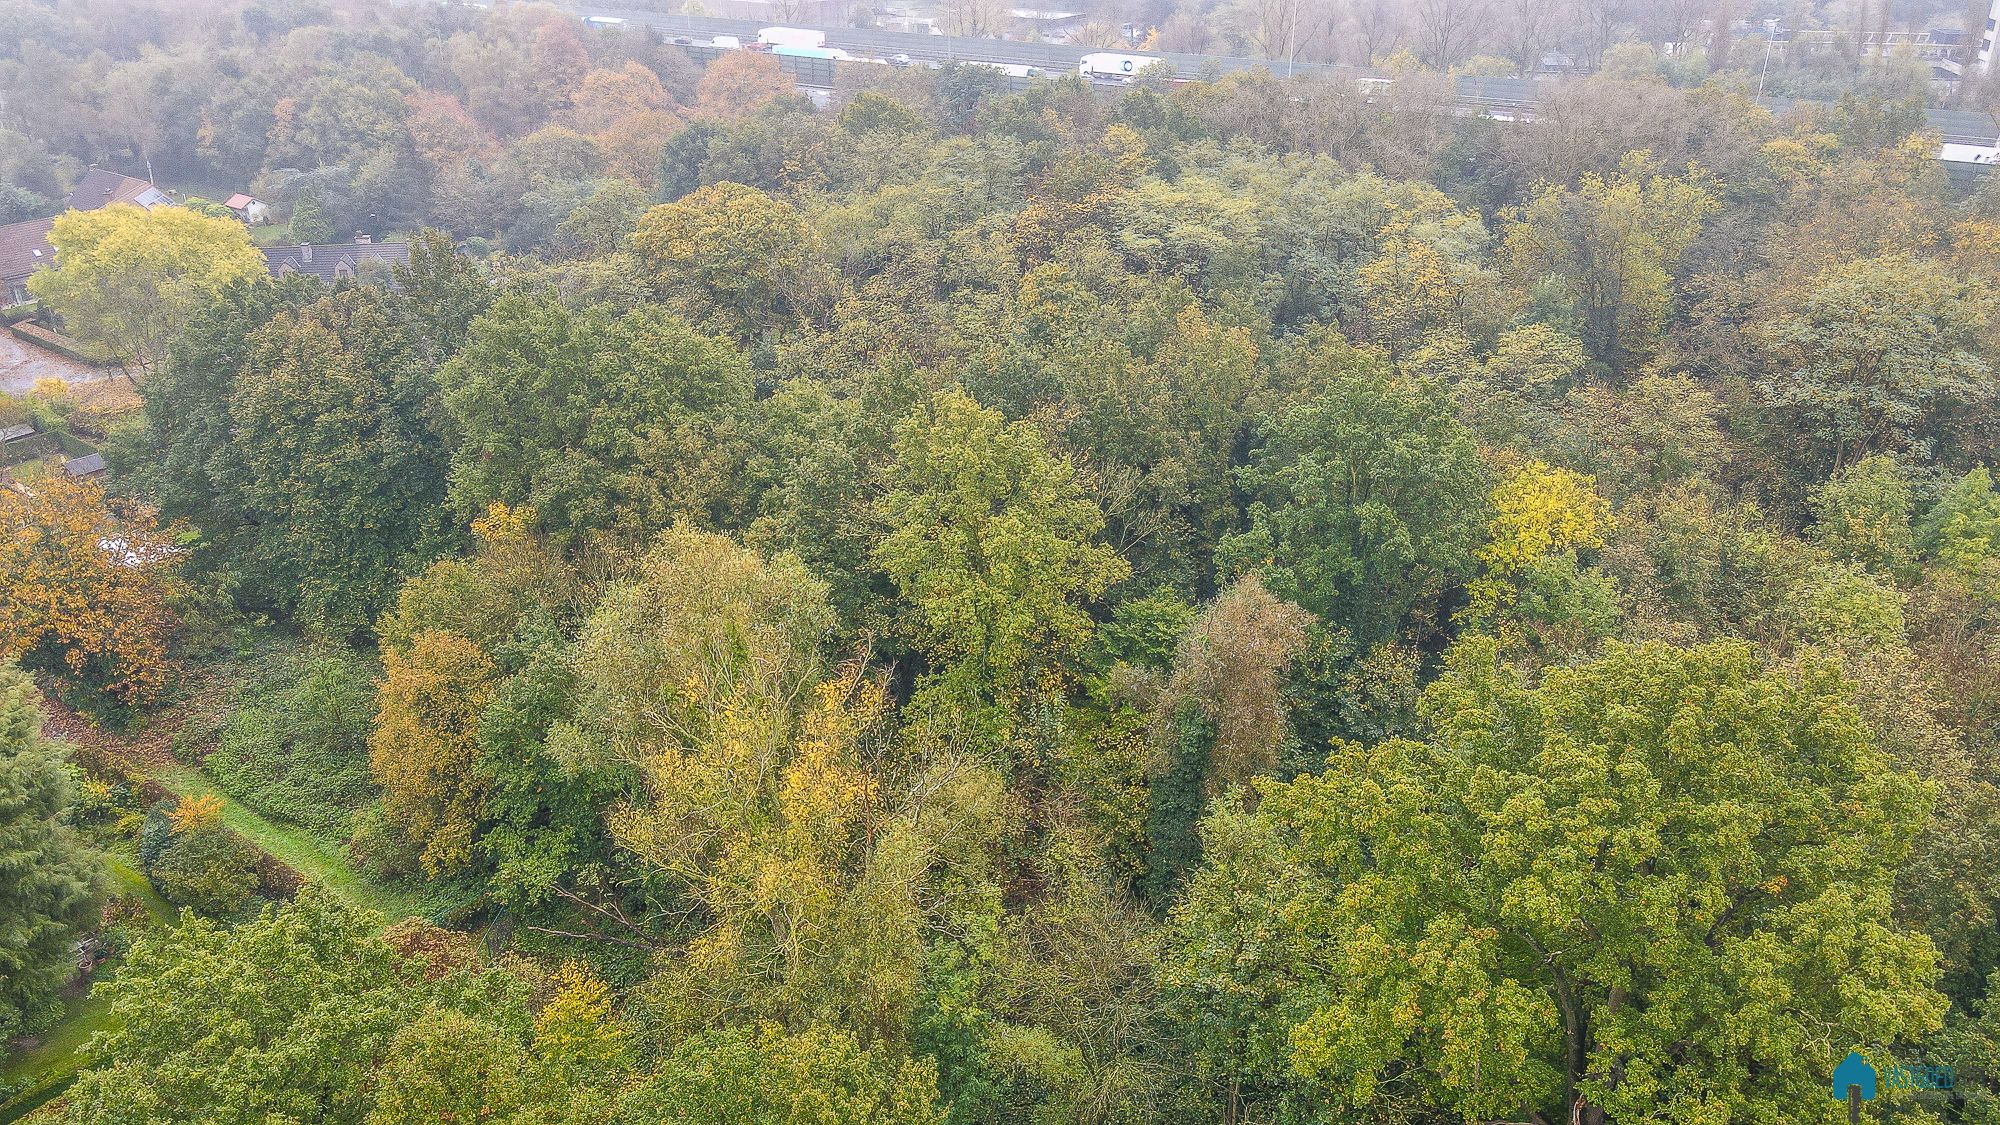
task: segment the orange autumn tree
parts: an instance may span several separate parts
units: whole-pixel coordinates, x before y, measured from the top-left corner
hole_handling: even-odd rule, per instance
[[[696,87],[695,116],[716,120],[731,121],[746,117],[773,100],[795,93],[795,84],[782,71],[776,57],[758,52],[731,52],[711,62]]]
[[[0,662],[20,658],[29,665],[67,673],[128,705],[154,702],[167,683],[170,665],[167,640],[174,621],[168,605],[180,553],[157,525],[150,507],[112,502],[97,483],[54,477],[34,482],[33,488],[0,488]]]

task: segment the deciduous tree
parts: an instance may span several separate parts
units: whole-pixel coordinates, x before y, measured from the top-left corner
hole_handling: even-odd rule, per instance
[[[1549,186],[1508,220],[1503,253],[1511,269],[1525,284],[1550,283],[1567,296],[1586,350],[1595,359],[1623,372],[1650,355],[1673,300],[1672,275],[1706,219],[1720,207],[1712,177],[1694,168],[1685,176],[1666,175],[1653,165],[1647,153],[1632,153],[1613,177],[1587,173],[1576,187]]]
[[[421,845],[421,861],[431,874],[460,871],[470,865],[488,784],[477,768],[477,731],[481,711],[492,690],[496,671],[491,660],[467,639],[445,633],[421,633],[412,638],[407,651],[386,653],[375,726],[370,738],[370,766],[382,787],[385,808],[407,837]]]
[[[1833,266],[1752,328],[1770,364],[1759,385],[1766,403],[1801,430],[1802,445],[1838,472],[1871,453],[1909,452],[1921,458],[1935,455],[1953,437],[1944,427],[1957,413],[1988,408],[2000,390],[1983,342],[1995,305],[1991,291],[1978,279],[1959,276],[1942,263],[1899,255],[1848,262]]]
[[[546,527],[567,540],[591,531],[616,530],[635,536],[683,517],[707,524],[721,515],[741,451],[739,429],[753,393],[747,367],[733,349],[657,308],[617,316],[602,306],[576,313],[555,299],[507,296],[473,324],[463,350],[438,376],[457,439],[451,467],[450,498],[464,516],[476,516],[493,503],[531,507]]]
[[[179,549],[155,526],[151,511],[142,505],[110,501],[97,482],[52,476],[35,482],[33,489],[0,487],[0,637],[0,660],[20,659],[82,681],[124,703],[145,703],[156,699],[169,680],[172,655],[168,642],[174,622],[169,608]]]
[[[1929,808],[1925,783],[1889,769],[1834,676],[1823,670],[1783,676],[1762,671],[1747,645],[1725,644],[1693,649],[1621,648],[1531,686],[1495,663],[1491,645],[1468,646],[1428,697],[1433,739],[1338,747],[1324,775],[1265,784],[1257,813],[1222,812],[1212,822],[1211,860],[1178,910],[1162,983],[1195,1042],[1201,1071],[1225,1098],[1240,1089],[1332,1107],[1432,1106],[1473,1119],[1614,1121],[1657,1113],[1754,1117],[1825,1102],[1826,1073],[1851,1046],[1925,1034],[1942,1021],[1936,950],[1891,918],[1893,878]]]
[[[436,428],[435,391],[415,341],[386,294],[371,288],[353,288],[277,318],[252,337],[229,404],[234,436],[223,471],[240,491],[246,523],[240,565],[253,583],[254,596],[336,636],[364,628],[393,596],[396,585],[445,549],[452,540],[443,506],[445,452]]]
[[[810,305],[808,266],[818,259],[817,238],[793,206],[752,187],[725,182],[701,188],[670,204],[663,204],[646,213],[632,237],[632,246],[650,273],[656,293],[689,320],[742,340],[753,339],[798,317]]]
[[[1451,585],[1469,576],[1484,517],[1486,478],[1472,435],[1458,422],[1443,388],[1427,381],[1398,375],[1378,356],[1357,350],[1336,339],[1317,348],[1304,363],[1300,379],[1315,390],[1273,418],[1263,447],[1243,475],[1254,494],[1248,531],[1222,540],[1217,559],[1233,573],[1259,572],[1274,595],[1292,601],[1371,643],[1391,637],[1413,609],[1438,600]]]
[[[234,282],[266,278],[266,264],[242,224],[232,219],[211,218],[179,207],[142,208],[134,205],[116,204],[89,211],[73,211],[57,218],[49,234],[59,268],[36,272],[29,280],[30,292],[61,314],[72,335],[103,345],[116,359],[146,371],[163,358],[174,333],[203,299]]]
[[[1086,606],[1130,572],[1126,562],[1094,540],[1104,527],[1101,510],[1080,485],[1069,462],[1052,454],[1035,426],[1009,422],[957,390],[948,390],[899,427],[889,490],[877,507],[889,530],[875,550],[876,562],[886,570],[909,606],[907,629],[929,662],[931,688],[964,706],[1018,707],[1062,698],[1093,627]]]

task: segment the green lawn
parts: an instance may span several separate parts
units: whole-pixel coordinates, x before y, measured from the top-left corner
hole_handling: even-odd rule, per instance
[[[391,922],[424,913],[415,896],[375,880],[356,870],[349,862],[342,847],[299,827],[282,824],[261,816],[221,790],[205,773],[192,767],[178,766],[153,774],[160,782],[181,796],[212,794],[223,802],[222,823],[311,881],[328,888],[350,904],[373,910]]]

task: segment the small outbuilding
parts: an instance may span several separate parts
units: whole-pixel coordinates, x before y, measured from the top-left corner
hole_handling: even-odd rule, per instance
[[[223,204],[241,220],[249,225],[263,225],[269,222],[272,216],[270,206],[263,201],[244,193],[238,193],[230,196]]]

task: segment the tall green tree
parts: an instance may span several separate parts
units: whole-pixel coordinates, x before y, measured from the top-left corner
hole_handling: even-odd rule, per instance
[[[434,423],[436,391],[409,330],[381,290],[357,286],[280,316],[251,336],[229,405],[234,441],[215,457],[227,465],[219,471],[240,494],[245,524],[241,564],[256,598],[330,633],[345,634],[366,626],[393,596],[397,585],[453,543],[444,500],[445,450]]]
[[[1926,782],[1892,770],[1833,672],[1817,667],[1768,673],[1747,645],[1621,647],[1531,685],[1496,661],[1491,641],[1462,646],[1425,700],[1431,738],[1336,747],[1325,773],[1261,786],[1256,812],[1224,811],[1211,821],[1210,858],[1177,913],[1162,983],[1215,1091],[1335,1114],[1427,1105],[1470,1120],[1832,1120],[1825,1077],[1850,1048],[1924,1035],[1945,1015],[1936,950],[1892,916],[1894,878],[1930,808]]]
[[[753,395],[749,369],[730,345],[698,333],[685,322],[655,307],[616,316],[603,306],[576,312],[552,298],[507,296],[471,325],[465,348],[438,375],[457,440],[451,468],[451,500],[466,517],[478,516],[492,503],[533,507],[547,528],[564,536],[616,528],[634,536],[682,517],[710,523],[724,507],[740,455],[740,427]]]
[[[1335,338],[1313,351],[1303,362],[1304,397],[1270,420],[1266,441],[1242,476],[1253,495],[1248,531],[1221,540],[1217,560],[1227,571],[1261,573],[1271,593],[1302,606],[1369,643],[1390,638],[1415,609],[1436,605],[1449,588],[1472,574],[1475,549],[1484,530],[1487,483],[1474,438],[1456,418],[1449,396],[1438,384],[1399,375],[1379,356],[1352,348]]]
[[[247,518],[233,465],[236,451],[229,405],[251,336],[282,311],[294,310],[324,294],[316,278],[294,273],[275,282],[264,279],[235,282],[197,304],[173,336],[165,356],[138,388],[144,407],[139,426],[127,444],[114,442],[106,453],[123,485],[152,501],[166,520],[185,521],[200,534],[192,549],[192,562],[203,569],[225,569],[239,562],[237,538],[246,532]]]
[[[1987,331],[1996,302],[1988,285],[1942,262],[1893,255],[1841,263],[1828,269],[1751,328],[1764,350],[1768,366],[1760,386],[1765,403],[1800,431],[1801,444],[1821,462],[1841,471],[1872,453],[1909,452],[1923,458],[1946,452],[1956,436],[1950,427],[1969,425],[2000,396],[2000,383],[1988,358]]]
[[[440,365],[462,348],[473,320],[493,303],[493,288],[477,265],[457,252],[449,238],[438,230],[426,229],[410,239],[408,261],[395,267],[394,276],[403,315],[430,362]]]
[[[0,869],[9,873],[0,882],[0,1042],[42,1028],[60,1009],[59,990],[77,972],[72,946],[77,935],[96,921],[105,888],[101,862],[66,822],[74,798],[61,748],[41,738],[37,691],[31,679],[11,664],[0,665]]]
[[[889,490],[877,507],[889,530],[874,550],[876,563],[887,571],[908,607],[907,629],[931,667],[925,689],[975,711],[985,705],[1023,706],[1062,698],[1094,628],[1087,605],[1129,574],[1129,566],[1106,546],[1093,542],[1105,525],[1101,510],[1081,485],[1070,462],[1052,453],[1039,430],[1027,423],[1007,423],[997,411],[982,407],[962,392],[949,389],[899,427]]]
[[[359,1122],[370,1106],[373,1078],[397,1032],[421,1010],[425,1000],[419,967],[405,961],[375,933],[380,918],[345,908],[329,893],[309,885],[294,903],[266,908],[261,917],[232,930],[187,914],[178,926],[137,942],[115,980],[102,987],[115,1017],[91,1053],[96,1062],[80,1076],[69,1098],[65,1119],[73,1125],[160,1125],[289,1121]]]

